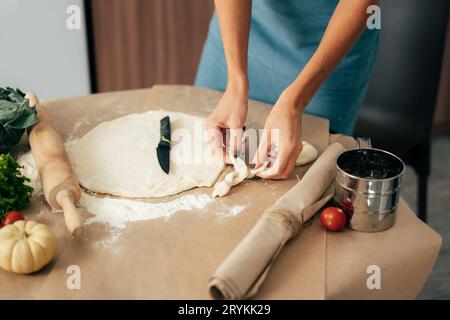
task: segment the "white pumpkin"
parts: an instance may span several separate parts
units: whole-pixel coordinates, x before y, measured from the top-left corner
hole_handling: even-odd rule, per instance
[[[18,221],[12,225],[7,225],[0,229],[0,267],[8,271],[23,274],[28,274],[39,270],[49,263],[55,255],[56,247],[56,239],[49,227],[44,224],[40,224],[34,221]]]

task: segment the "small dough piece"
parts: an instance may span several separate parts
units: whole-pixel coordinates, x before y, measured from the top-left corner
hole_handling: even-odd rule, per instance
[[[234,167],[234,171],[226,175],[224,179],[216,183],[213,190],[212,197],[222,197],[228,194],[232,187],[237,185],[241,183],[246,179],[253,179],[259,172],[264,171],[267,167],[269,163],[267,162],[263,164],[264,165],[257,169],[250,170],[242,159],[238,158],[231,157],[231,161]]]
[[[235,158],[231,156],[230,160],[234,167],[234,172],[227,174],[224,180],[216,182],[213,192],[211,196],[214,197],[222,197],[228,194],[232,187],[237,185],[241,183],[246,179],[252,179],[260,172],[261,172],[268,168],[269,162],[265,162],[260,168],[256,169],[249,170],[247,166],[243,160],[239,158]],[[318,156],[318,152],[316,148],[306,141],[302,141],[303,149],[298,158],[296,162],[296,166],[302,166],[310,163],[316,160]]]
[[[267,169],[269,162],[265,162],[262,166],[256,169],[249,170],[249,176],[248,174],[247,179],[252,179],[259,173]]]
[[[215,198],[216,197],[222,197],[229,193],[230,190],[233,184],[233,181],[235,177],[239,174],[235,171],[233,171],[225,176],[224,180],[221,181],[216,183],[212,194],[211,197]]]
[[[243,160],[239,158],[230,157],[232,163],[234,167],[234,171],[227,174],[223,180],[216,183],[213,190],[212,197],[222,197],[229,193],[230,189],[234,186],[239,184],[247,178],[249,174],[249,170],[247,166]]]
[[[318,156],[318,152],[316,148],[312,145],[309,143],[305,141],[302,142],[303,146],[303,147],[302,151],[296,161],[296,167],[306,165],[316,160]]]
[[[241,159],[232,157],[232,162],[234,166],[235,172],[237,172],[237,174],[233,179],[232,186],[238,185],[239,184],[247,178],[249,174],[249,170],[245,162]]]
[[[234,171],[226,175],[226,178],[225,176],[224,181],[231,185],[232,185],[235,178],[238,174],[238,172]]]

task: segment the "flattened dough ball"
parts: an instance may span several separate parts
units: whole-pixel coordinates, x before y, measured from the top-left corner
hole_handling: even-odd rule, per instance
[[[318,156],[318,152],[316,148],[312,145],[309,143],[305,141],[302,142],[303,146],[303,147],[302,151],[296,161],[296,166],[301,166],[306,165],[316,160]]]
[[[148,198],[170,196],[195,187],[211,187],[224,168],[225,162],[219,157],[214,157],[211,147],[205,138],[203,130],[205,119],[182,113],[162,111],[148,111],[141,114],[133,114],[107,122],[101,124],[91,130],[82,138],[66,145],[67,150],[76,175],[81,185],[91,191],[129,198]],[[166,174],[161,169],[157,158],[156,149],[160,139],[160,121],[164,116],[169,116],[171,121],[172,137],[172,146],[170,154],[170,173]]]

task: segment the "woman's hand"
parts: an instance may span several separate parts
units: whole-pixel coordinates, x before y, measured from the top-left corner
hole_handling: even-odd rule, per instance
[[[215,152],[222,155],[226,150],[224,149],[225,145],[229,148],[228,152],[231,151],[235,154],[240,152],[243,134],[243,129],[246,119],[248,111],[248,94],[246,88],[233,88],[229,86],[224,93],[221,99],[213,111],[206,120],[206,125],[209,141],[212,145]],[[227,129],[229,129],[229,141],[228,146],[226,141]],[[226,155],[230,153],[225,153]]]
[[[301,136],[301,128],[300,113],[296,99],[286,91],[281,94],[266,121],[263,135],[254,160],[255,168],[258,168],[268,161],[271,161],[269,168],[256,175],[264,179],[284,179],[288,178],[295,166],[296,161],[302,149]]]
[[[214,2],[219,22],[227,67],[228,82],[227,87],[223,96],[213,112],[208,118],[206,122],[206,127],[208,135],[215,151],[219,151],[222,155],[224,151],[223,144],[227,145],[226,138],[226,129],[230,129],[230,140],[228,153],[239,153],[242,140],[243,127],[247,116],[248,108],[248,88],[247,65],[248,47],[251,17],[252,0],[215,0]]]

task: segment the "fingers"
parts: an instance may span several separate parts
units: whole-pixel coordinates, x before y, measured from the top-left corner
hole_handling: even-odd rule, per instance
[[[271,141],[270,134],[270,130],[264,130],[262,135],[261,136],[261,140],[257,150],[253,159],[251,163],[256,165],[253,168],[257,169],[261,167],[268,160],[270,151]]]
[[[292,172],[295,166],[296,160],[301,151],[302,145],[297,145],[293,148],[283,148],[278,155],[271,167],[257,174],[260,178],[277,180],[282,179],[287,179]]]
[[[284,170],[278,177],[272,178],[270,179],[288,179],[294,169],[295,167],[297,157],[298,159],[298,155],[297,151],[294,150],[293,155],[291,155],[288,163],[285,169]]]
[[[243,129],[239,128],[241,129],[229,129],[230,133],[229,148],[228,154],[232,153],[231,154],[236,157],[240,155],[242,149],[243,141]]]
[[[215,155],[224,156],[226,157],[226,159],[230,156],[235,157],[239,156],[243,148],[243,141],[244,133],[243,129],[229,129],[223,128],[219,125],[207,129],[207,140],[213,150]]]
[[[208,143],[209,143],[214,154],[217,155],[222,156],[224,152],[223,149],[224,148],[222,134],[221,130],[218,128],[210,128],[206,130],[207,139]]]
[[[287,177],[283,175],[288,164],[289,160],[290,153],[282,152],[280,152],[273,163],[272,164],[269,168],[263,171],[258,174],[259,177],[265,179],[283,179],[287,178]]]

